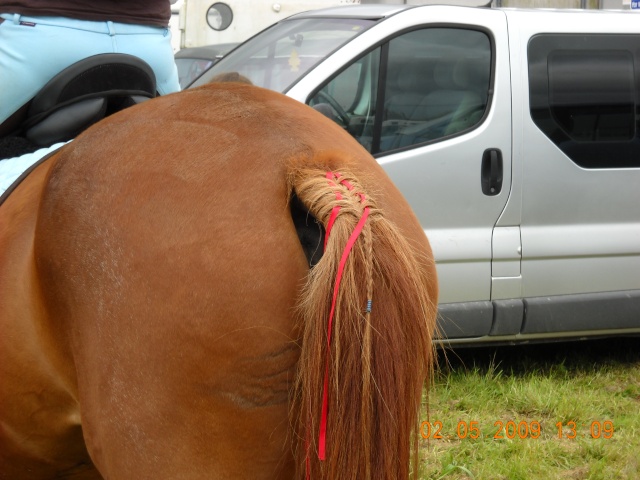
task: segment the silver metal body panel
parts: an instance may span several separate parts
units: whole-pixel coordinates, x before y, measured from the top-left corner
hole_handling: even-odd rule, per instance
[[[640,16],[632,13],[486,9],[444,6],[429,6],[406,9],[381,8],[377,14],[389,15],[327,57],[293,85],[286,94],[304,103],[324,84],[360,56],[400,33],[427,26],[458,26],[481,30],[489,34],[494,47],[493,93],[488,112],[476,129],[430,144],[378,155],[378,160],[408,200],[429,237],[436,259],[440,283],[442,312],[462,334],[450,340],[451,344],[506,343],[623,334],[640,334],[640,168],[584,169],[572,161],[535,124],[530,113],[527,47],[534,36],[548,33],[617,34],[640,34]],[[481,191],[480,179],[483,151],[497,148],[503,155],[503,181],[500,193],[489,197]],[[295,16],[357,15],[358,6]],[[617,317],[609,326],[606,311],[614,312]],[[586,320],[570,314],[579,310]],[[373,6],[362,7],[365,17]]]

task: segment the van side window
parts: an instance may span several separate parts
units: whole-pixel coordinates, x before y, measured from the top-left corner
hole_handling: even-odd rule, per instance
[[[316,110],[333,120],[344,128],[350,133],[370,152],[372,151],[372,143],[378,91],[378,83],[381,48],[377,48],[368,54],[358,59],[321,88],[308,102]]]
[[[538,35],[529,42],[530,110],[533,121],[572,161],[584,168],[620,168],[640,166],[640,36],[630,35]]]
[[[357,60],[323,86],[307,101],[310,105],[336,121],[348,131],[371,153],[391,152],[441,140],[471,130],[480,124],[489,104],[492,57],[491,43],[487,34],[481,31],[446,27],[448,28],[427,28],[408,32],[395,38]]]
[[[430,28],[411,32],[391,40],[389,47],[381,137],[380,151],[386,151],[436,140],[468,130],[479,123],[487,106],[491,64],[491,49],[489,40],[486,34],[478,31],[449,28]]]

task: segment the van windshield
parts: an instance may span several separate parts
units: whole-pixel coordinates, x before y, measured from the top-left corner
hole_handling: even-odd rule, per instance
[[[236,72],[248,78],[255,85],[284,93],[308,71],[339,47],[374,24],[375,20],[356,18],[308,18],[287,20],[276,24],[247,41],[215,65],[196,82],[194,86],[208,83],[217,76],[226,73]]]

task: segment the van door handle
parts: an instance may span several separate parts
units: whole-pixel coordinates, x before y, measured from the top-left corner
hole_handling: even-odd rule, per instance
[[[503,176],[503,167],[502,154],[499,149],[488,149],[484,151],[482,158],[481,173],[481,185],[483,193],[488,196],[494,196],[499,194],[502,188]]]

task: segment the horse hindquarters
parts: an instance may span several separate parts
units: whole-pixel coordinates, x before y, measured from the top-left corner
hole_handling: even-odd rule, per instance
[[[301,303],[303,322],[302,351],[296,387],[294,421],[298,428],[297,463],[300,477],[354,479],[404,479],[409,477],[411,452],[416,462],[418,413],[420,409],[424,383],[432,367],[431,338],[435,324],[436,296],[435,269],[425,237],[419,253],[400,235],[396,227],[376,205],[351,174],[339,169],[337,174],[320,170],[303,170],[293,173],[292,187],[298,197],[327,230],[326,250],[321,260],[311,271]],[[322,452],[326,452],[326,461],[319,461]],[[355,242],[349,254],[349,242]],[[337,288],[337,278],[342,278]]]
[[[145,103],[102,121],[73,142],[52,172],[44,200],[35,250],[41,259],[37,272],[46,282],[45,305],[68,328],[77,378],[77,397],[82,409],[82,428],[92,460],[105,478],[292,478],[292,443],[296,447],[298,475],[315,478],[402,478],[408,475],[412,431],[416,429],[423,382],[430,366],[430,336],[435,313],[435,273],[426,237],[404,200],[373,159],[336,125],[306,106],[276,93],[241,85],[207,86]],[[331,217],[336,189],[326,189],[328,164],[350,167],[335,169],[354,185],[354,193],[336,179],[344,198],[322,260],[310,273],[286,203],[293,191],[326,227]],[[326,464],[317,461],[318,433],[322,410],[328,317],[335,275],[345,245],[366,205],[371,212],[347,262],[337,300],[328,374]],[[363,183],[364,171],[379,191],[377,208],[365,192],[368,204],[361,204],[356,178],[346,177],[349,169]],[[304,319],[296,325],[295,303],[302,297]],[[293,398],[296,431],[291,433],[288,415]],[[363,315],[370,292],[373,303],[370,316]],[[323,167],[309,174],[300,168],[310,164]],[[300,296],[301,285],[309,274],[307,295]],[[288,393],[297,371],[298,379],[293,397]],[[331,144],[336,155],[321,156]],[[307,179],[316,179],[321,183],[304,187]]]

